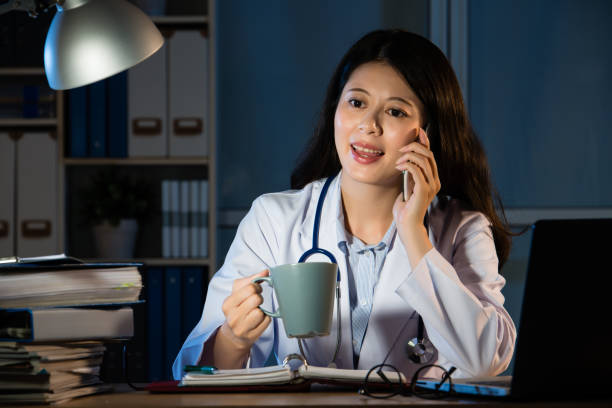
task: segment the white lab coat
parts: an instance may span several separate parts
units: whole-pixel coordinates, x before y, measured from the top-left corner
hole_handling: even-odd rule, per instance
[[[339,248],[336,227],[338,208],[341,204],[339,176],[330,185],[322,212],[318,245],[328,250],[336,257],[341,275],[341,314],[342,342],[336,363],[339,368],[367,369],[381,362],[397,340],[386,362],[398,368],[409,378],[420,366],[408,360],[404,350],[405,344],[417,335],[418,314],[423,317],[427,337],[436,348],[435,363],[447,367],[458,367],[453,377],[499,374],[507,368],[513,354],[516,331],[513,321],[503,306],[504,298],[501,292],[506,280],[498,273],[498,262],[489,221],[481,213],[465,210],[457,200],[446,201],[446,205],[436,199],[429,209],[429,236],[434,247],[412,270],[406,251],[399,238],[395,239],[388,253],[375,288],[370,319],[362,345],[358,367],[353,367],[351,324],[346,257]],[[223,266],[210,281],[202,317],[185,342],[173,365],[174,378],[180,379],[185,365],[198,363],[205,343],[223,323],[222,302],[231,292],[233,281],[276,265],[296,262],[305,251],[311,248],[315,210],[324,179],[309,184],[302,189],[264,195],[255,200],[250,210],[240,224]],[[297,340],[286,336],[281,318],[273,321],[251,349],[250,367],[262,366],[273,352],[279,364],[287,354],[299,352]],[[335,310],[332,330],[329,336],[305,340],[306,356],[310,364],[325,366],[329,364],[336,346],[337,319]],[[263,283],[264,308],[275,311],[277,304],[271,288]],[[440,375],[438,369],[423,373],[432,376]]]

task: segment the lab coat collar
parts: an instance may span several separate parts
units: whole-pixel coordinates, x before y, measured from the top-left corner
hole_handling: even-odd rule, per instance
[[[340,241],[335,228],[336,223],[325,222],[326,216],[333,214],[337,216],[342,214],[342,205],[340,183],[342,173],[341,171],[336,175],[329,188],[323,205],[319,235],[319,246],[328,249],[322,245],[322,237],[331,234]],[[305,239],[312,242],[314,222],[315,218],[317,205],[320,195],[322,189],[326,179],[321,179],[313,182],[311,188],[312,188],[310,201],[306,215],[300,227],[300,232]]]

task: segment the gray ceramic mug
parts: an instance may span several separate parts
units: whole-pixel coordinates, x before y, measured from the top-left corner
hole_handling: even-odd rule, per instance
[[[268,282],[274,289],[278,302],[278,309],[275,314],[259,306],[265,314],[274,318],[282,318],[287,336],[292,337],[304,338],[329,335],[333,317],[335,289],[338,268],[337,264],[326,262],[306,262],[308,263],[287,264],[270,268],[270,277],[259,277],[252,280],[253,283]]]

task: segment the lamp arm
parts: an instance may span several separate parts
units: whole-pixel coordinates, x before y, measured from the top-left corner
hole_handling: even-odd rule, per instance
[[[16,10],[26,11],[30,17],[36,18],[41,11],[48,11],[48,9],[54,6],[58,3],[62,3],[62,0],[9,0],[1,4],[0,5],[0,15],[7,13],[11,11]]]

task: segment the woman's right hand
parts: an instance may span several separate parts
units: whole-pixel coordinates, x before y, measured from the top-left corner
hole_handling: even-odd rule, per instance
[[[222,310],[226,319],[220,330],[223,336],[230,341],[236,352],[247,355],[251,347],[261,335],[271,322],[271,318],[263,313],[259,307],[263,301],[261,294],[262,290],[261,285],[250,282],[255,278],[269,275],[269,270],[265,270],[261,272],[244,278],[234,280],[232,288],[232,293],[223,301]]]

